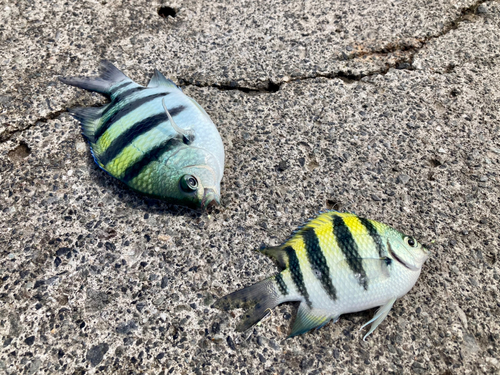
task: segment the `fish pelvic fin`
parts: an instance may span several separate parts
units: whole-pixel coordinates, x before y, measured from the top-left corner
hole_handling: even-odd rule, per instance
[[[214,307],[227,311],[236,308],[248,309],[235,329],[238,331],[245,331],[257,323],[267,315],[268,315],[273,308],[282,302],[280,294],[273,280],[276,277],[271,277],[260,282],[237,291],[221,298],[215,302]]]
[[[112,96],[113,88],[116,87],[117,83],[125,83],[121,81],[131,82],[131,80],[110,62],[102,59],[100,67],[100,76],[91,78],[85,77],[59,77],[59,80],[65,84],[77,87],[90,91],[98,92],[109,97]]]
[[[280,268],[282,270],[283,270],[287,267],[288,257],[287,253],[281,246],[277,246],[275,247],[269,247],[261,249],[260,251],[264,254],[274,259]]]
[[[304,333],[314,328],[318,329],[322,327],[328,323],[332,318],[337,321],[337,317],[333,317],[329,314],[324,311],[309,308],[305,302],[301,302],[297,314],[296,318],[293,325],[292,330],[288,338],[296,336]]]
[[[397,298],[395,297],[391,299],[387,302],[387,303],[379,308],[375,314],[373,318],[363,325],[360,329],[362,329],[369,324],[372,323],[371,327],[367,334],[363,337],[363,341],[366,341],[366,337],[370,335],[382,322],[387,316]]]

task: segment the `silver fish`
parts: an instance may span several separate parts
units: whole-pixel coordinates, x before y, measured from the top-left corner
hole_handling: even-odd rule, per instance
[[[412,237],[405,235],[386,225],[375,221],[359,217],[353,214],[330,211],[321,214],[310,221],[281,246],[262,249],[263,253],[276,259],[283,271],[258,283],[232,293],[218,300],[214,306],[222,309],[245,308],[249,309],[238,326],[238,330],[246,330],[266,316],[276,306],[285,302],[300,301],[298,312],[290,336],[300,335],[314,328],[320,328],[332,320],[337,321],[342,314],[360,311],[381,306],[373,318],[362,327],[372,324],[364,339],[385,319],[397,298],[404,296],[416,283],[422,266],[429,256],[429,252]]]

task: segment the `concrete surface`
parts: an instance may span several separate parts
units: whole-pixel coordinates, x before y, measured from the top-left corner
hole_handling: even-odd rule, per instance
[[[500,119],[500,2],[483,1],[265,1],[178,1],[173,3],[108,1],[5,1],[0,1],[0,281],[0,370],[7,374],[192,374],[376,374],[383,373],[452,374],[500,372],[499,249]],[[215,298],[273,274],[277,270],[272,261],[254,251],[262,244],[277,245],[304,221],[326,207],[347,210],[391,225],[430,245],[433,254],[412,292],[396,303],[387,320],[364,343],[359,329],[373,311],[347,315],[319,330],[286,341],[295,310],[293,305],[278,306],[269,319],[242,335],[233,331],[241,311],[229,314],[210,308]],[[56,80],[58,75],[91,75],[102,57],[112,60],[136,81],[145,83],[155,68],[185,86],[184,90],[202,104],[217,125],[226,147],[227,163],[222,192],[224,207],[208,215],[145,198],[105,174],[94,164],[76,123],[66,112],[67,107],[104,103],[104,98],[64,86]],[[176,9],[177,16],[164,19],[157,14],[162,5]]]

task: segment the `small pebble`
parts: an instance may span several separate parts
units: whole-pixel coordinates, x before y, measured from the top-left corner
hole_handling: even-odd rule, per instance
[[[399,174],[397,178],[397,182],[403,184],[407,184],[409,182],[410,178],[408,175],[404,174]]]
[[[488,12],[488,8],[484,5],[483,4],[481,5],[477,8],[477,14],[484,14]]]

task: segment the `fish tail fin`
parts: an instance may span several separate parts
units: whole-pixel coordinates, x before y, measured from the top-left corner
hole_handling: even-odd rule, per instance
[[[127,81],[132,82],[130,79],[111,63],[106,60],[102,60],[100,67],[100,76],[92,78],[82,77],[58,77],[60,81],[66,84],[84,89],[90,91],[94,91],[109,96],[111,96],[113,89],[118,83],[122,83],[122,81]]]
[[[236,328],[239,331],[244,331],[256,324],[270,312],[272,308],[285,301],[280,293],[274,280],[276,276],[264,280],[255,284],[234,292],[217,300],[213,306],[226,311],[237,308],[244,308],[248,309],[244,316]]]
[[[101,107],[79,107],[70,109],[69,112],[71,116],[80,122],[81,126],[82,134],[92,143],[96,143],[95,135],[100,125],[100,121],[101,115],[103,111],[107,106]]]

